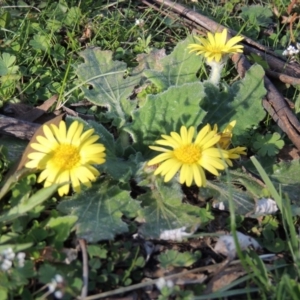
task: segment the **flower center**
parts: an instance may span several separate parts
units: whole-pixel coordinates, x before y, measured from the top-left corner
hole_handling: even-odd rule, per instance
[[[58,147],[54,152],[52,160],[53,160],[54,165],[61,169],[70,170],[80,161],[80,154],[78,149],[79,148],[72,145],[66,144],[62,144],[58,146]]]
[[[196,162],[200,159],[201,155],[201,151],[199,147],[193,144],[189,144],[178,148],[179,149],[174,150],[174,155],[177,159],[183,163],[188,164],[192,164]]]

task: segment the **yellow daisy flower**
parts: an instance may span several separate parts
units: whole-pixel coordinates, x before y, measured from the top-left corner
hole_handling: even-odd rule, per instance
[[[209,32],[207,34],[207,38],[195,37],[201,44],[191,44],[187,47],[192,50],[189,52],[196,52],[196,55],[204,54],[204,56],[208,62],[217,61],[215,62],[220,62],[225,55],[237,53],[242,53],[243,45],[235,45],[245,38],[241,36],[236,36],[232,38],[227,41],[227,29],[225,29],[220,33],[215,33],[214,35]]]
[[[233,134],[232,135],[232,131],[234,127],[236,124],[236,120],[234,120],[230,122],[221,133],[218,133],[220,136],[221,137],[218,143],[221,148],[227,150],[227,149],[231,143],[231,139]],[[214,126],[214,130],[217,131],[218,131],[218,128],[216,124]]]
[[[213,131],[208,123],[197,135],[194,141],[193,141],[195,130],[194,126],[188,129],[184,126],[181,127],[179,135],[177,132],[171,132],[170,135],[162,135],[162,139],[154,143],[172,148],[170,149],[164,147],[152,146],[148,146],[153,150],[163,152],[148,162],[148,166],[159,164],[159,166],[154,173],[154,175],[162,174],[165,182],[170,181],[179,170],[180,172],[179,180],[181,184],[186,183],[187,186],[191,186],[193,181],[200,187],[206,185],[206,178],[204,169],[217,176],[219,175],[218,170],[223,170],[227,167],[224,159],[228,158],[227,150],[219,149],[216,145],[220,139],[220,137],[214,129]]]
[[[237,148],[233,148],[226,151],[228,151],[228,158],[225,158],[226,163],[231,167],[233,166],[231,159],[239,159],[240,157],[240,155],[245,155],[247,154],[246,149],[248,148],[244,147],[235,147]]]
[[[34,168],[43,170],[38,178],[38,182],[45,181],[44,188],[56,183],[71,182],[73,188],[76,192],[80,192],[80,187],[81,183],[89,187],[91,185],[90,181],[94,181],[96,177],[100,174],[97,169],[92,166],[92,164],[101,164],[105,162],[105,146],[99,143],[95,143],[100,137],[93,134],[95,129],[89,129],[83,133],[83,124],[77,121],[72,123],[68,130],[67,130],[65,121],[61,121],[58,127],[53,124],[43,126],[43,131],[45,136],[37,136],[37,142],[29,145],[38,152],[33,152],[28,155],[29,161],[26,165],[27,168]],[[59,196],[62,196],[69,193],[69,183],[67,183],[58,189]]]
[[[233,120],[227,125],[223,131],[223,132],[217,134],[221,137],[218,143],[218,144],[221,148],[228,151],[228,158],[225,158],[226,162],[229,166],[233,166],[232,162],[230,161],[233,159],[239,159],[241,154],[242,155],[246,155],[246,147],[238,147],[230,149],[228,149],[231,143],[232,133],[233,128],[236,124],[236,120]],[[214,128],[216,132],[218,131],[218,127],[215,123]]]

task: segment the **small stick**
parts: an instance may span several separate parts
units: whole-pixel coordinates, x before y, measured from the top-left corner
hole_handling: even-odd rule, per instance
[[[290,84],[293,85],[300,85],[300,78],[298,78],[292,77],[282,73],[280,73],[273,71],[267,69],[266,72],[269,76],[279,80],[284,83]]]
[[[79,239],[79,243],[81,250],[82,254],[83,266],[83,285],[81,293],[81,298],[79,299],[84,299],[87,297],[88,289],[88,257],[86,247],[86,243],[84,239]]]
[[[9,135],[22,139],[30,140],[32,136],[33,136],[35,132],[40,126],[40,124],[37,124],[13,118],[2,115],[0,115],[0,133]]]
[[[281,129],[285,132],[296,147],[300,150],[300,138],[299,134],[300,130],[300,124],[297,118],[292,112],[286,103],[282,95],[278,92],[276,88],[266,75],[264,79],[266,89],[268,92],[266,98],[264,98],[262,102],[263,106],[268,112]],[[243,79],[245,72],[249,69],[251,65],[243,54],[235,54],[232,56],[232,60],[234,63],[239,74]]]

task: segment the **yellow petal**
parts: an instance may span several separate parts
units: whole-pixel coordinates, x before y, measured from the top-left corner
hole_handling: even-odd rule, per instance
[[[31,143],[30,145],[32,149],[36,150],[40,152],[47,153],[51,152],[52,150],[48,145],[48,147],[38,143]]]
[[[226,46],[229,48],[233,47],[234,45],[238,43],[244,39],[242,36],[236,36],[232,38],[227,42]],[[243,48],[243,46],[241,45],[238,46]]]
[[[75,134],[76,134],[77,131],[79,126],[79,122],[77,121],[73,121],[68,130],[66,136],[66,143],[67,143],[71,144]]]
[[[54,136],[52,141],[51,141],[48,139],[42,136],[37,136],[36,138],[39,144],[40,144],[48,148],[49,148],[49,150],[56,148],[58,144],[56,140],[55,138],[54,140]]]
[[[207,125],[203,127],[197,135],[195,142],[195,144],[200,145],[198,144],[202,143],[203,138],[205,137],[208,132],[209,132],[210,128],[210,127],[208,123]]]
[[[182,137],[176,132],[171,132],[170,134],[174,141],[177,142],[178,145],[180,145],[184,142],[182,142]],[[166,138],[169,140],[171,138],[167,136]]]
[[[147,164],[149,166],[150,166],[161,163],[162,162],[167,159],[172,158],[172,154],[169,152],[167,153],[163,153],[158,155],[154,158],[150,160]]]
[[[181,165],[179,162],[174,163],[171,167],[172,168],[168,168],[168,172],[166,174],[164,178],[164,181],[167,182],[171,180],[175,175],[178,171],[180,169]]]
[[[94,129],[90,129],[88,130],[81,135],[80,140],[80,144],[84,144],[86,140],[88,140],[90,136],[92,136],[94,132]]]
[[[27,162],[25,166],[25,167],[29,169],[33,169],[38,168],[38,163],[40,162],[36,160],[32,160],[32,161]]]
[[[225,28],[220,35],[219,38],[218,42],[218,46],[222,47],[221,46],[226,44],[227,36],[227,29]]]
[[[168,149],[161,147],[153,146],[149,146],[149,148],[156,151],[165,152],[169,152],[172,150]]]
[[[47,140],[49,141],[49,144],[54,143],[54,142],[57,143],[57,141],[54,136],[53,132],[48,125],[43,125],[43,131]]]
[[[90,136],[87,140],[86,138],[85,142],[80,144],[81,148],[82,147],[88,146],[96,142],[100,137],[97,135],[94,135]],[[104,147],[102,144],[101,145]]]

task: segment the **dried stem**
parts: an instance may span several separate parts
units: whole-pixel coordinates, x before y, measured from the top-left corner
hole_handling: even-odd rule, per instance
[[[83,285],[80,299],[84,299],[87,297],[88,289],[88,257],[86,247],[86,243],[84,239],[79,239],[79,243],[81,250],[82,254],[83,266]]]

